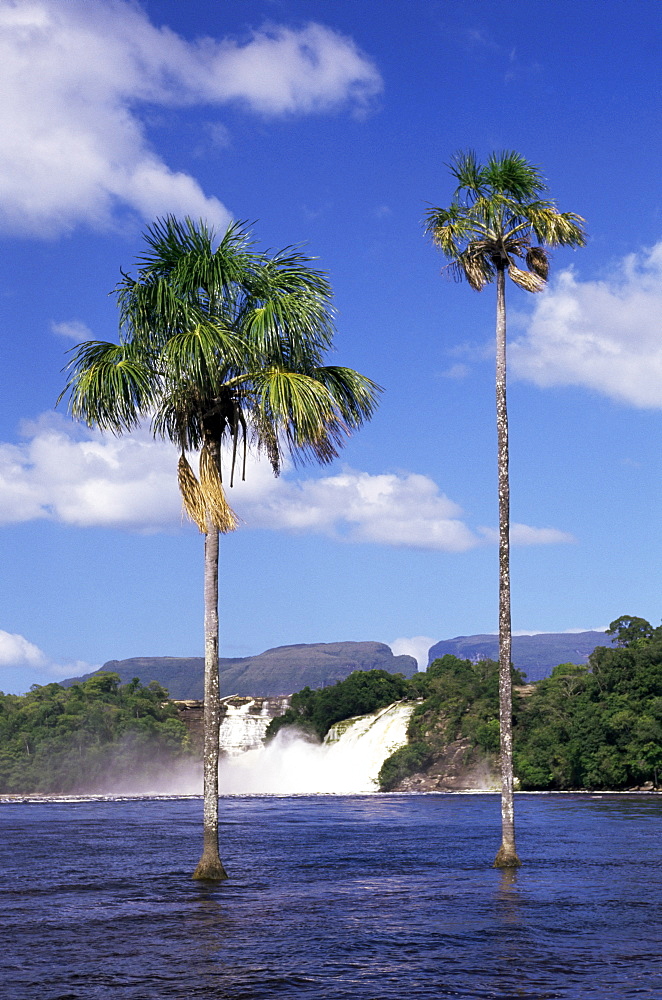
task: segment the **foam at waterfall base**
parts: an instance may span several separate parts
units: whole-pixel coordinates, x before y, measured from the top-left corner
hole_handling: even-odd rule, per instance
[[[406,743],[406,729],[414,706],[411,702],[394,704],[371,715],[346,720],[332,729],[323,744],[312,743],[293,729],[282,729],[268,745],[252,748],[238,755],[222,758],[219,768],[219,794],[358,794],[378,791],[377,775],[384,760],[396,749]]]

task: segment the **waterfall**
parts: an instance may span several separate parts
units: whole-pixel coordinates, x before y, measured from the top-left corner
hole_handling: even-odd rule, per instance
[[[382,763],[394,750],[405,744],[408,721],[415,706],[412,702],[397,702],[370,715],[345,720],[332,727],[322,744],[313,743],[294,730],[282,729],[268,746],[252,744],[251,749],[223,757],[219,767],[219,794],[356,794],[377,791],[377,774]],[[242,713],[232,714],[233,726]]]
[[[272,717],[267,700],[235,696],[222,699],[221,703],[227,711],[221,722],[219,736],[220,751],[229,756],[235,756],[249,750],[263,745],[267,727]]]

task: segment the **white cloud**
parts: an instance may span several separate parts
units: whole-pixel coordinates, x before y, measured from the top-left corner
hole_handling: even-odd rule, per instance
[[[298,31],[279,26],[256,32],[249,43],[242,46],[231,40],[218,44],[210,62],[211,73],[206,73],[200,83],[202,93],[220,102],[235,99],[247,104],[251,109],[271,114],[323,111],[350,99],[361,109],[381,90],[381,79],[376,69],[347,37],[321,25],[313,23]]]
[[[91,673],[100,668],[101,664],[91,664],[85,661],[79,660],[74,660],[62,663],[49,662],[47,669],[48,674],[57,682],[64,679],[78,677]]]
[[[459,552],[476,546],[480,541],[460,518],[461,508],[442,493],[431,479],[419,474],[386,474],[376,475],[348,469],[337,475],[296,482],[281,481],[277,488],[255,502],[247,502],[245,518],[252,526],[324,533],[349,542],[386,544],[391,546]]]
[[[394,655],[409,655],[414,657],[417,661],[419,670],[426,670],[428,662],[428,658],[429,650],[436,640],[427,636],[414,636],[412,637],[404,637],[398,638],[389,643]]]
[[[51,328],[52,332],[58,335],[74,341],[78,343],[81,342],[94,339],[94,335],[88,326],[84,322],[77,320],[69,320],[71,321],[51,322]]]
[[[625,257],[605,280],[580,282],[570,270],[562,272],[550,290],[539,298],[525,335],[515,340],[509,349],[514,374],[540,386],[567,385],[583,386],[600,392],[618,401],[642,408],[662,408],[662,241],[643,253]]]
[[[78,677],[98,669],[99,664],[90,664],[85,661],[78,660],[61,663],[54,662],[36,645],[20,634],[8,632],[0,629],[0,687],[9,680],[10,684],[18,684],[21,691],[27,691],[32,684],[41,685],[59,681],[71,677]]]
[[[181,522],[181,504],[175,475],[177,452],[170,444],[154,441],[146,430],[117,439],[80,429],[63,418],[48,413],[34,423],[24,425],[25,444],[0,444],[0,523],[14,523],[38,519],[52,519],[69,525],[114,527],[151,531],[167,528]]]
[[[30,642],[21,635],[0,630],[0,667],[6,667],[25,666],[39,668],[46,666],[47,662],[47,657],[37,646]]]
[[[156,27],[136,3],[119,0],[0,0],[0,127],[3,137],[0,153],[0,227],[40,235],[55,234],[82,223],[101,228],[111,225],[119,207],[150,219],[165,212],[203,217],[222,228],[231,218],[218,198],[207,196],[193,176],[171,170],[149,145],[138,110],[141,104],[155,106],[220,105],[238,101],[254,112],[265,114],[306,113],[326,110],[347,101],[360,109],[382,88],[378,71],[349,39],[316,23],[298,30],[279,26],[255,32],[244,42],[206,38],[189,42],[166,27]]]
[[[470,371],[469,365],[462,363],[455,363],[445,370],[441,372],[441,376],[455,380],[461,380],[467,377]]]
[[[18,444],[0,443],[0,525],[45,519],[80,527],[97,526],[147,532],[174,529],[182,525],[183,516],[176,475],[178,452],[172,444],[154,440],[146,428],[118,438],[80,427],[59,414],[48,413],[22,427],[24,441]],[[275,479],[266,458],[250,455],[246,482],[237,482],[227,495],[244,525],[251,528],[322,534],[347,543],[368,543],[425,550],[460,552],[497,540],[495,530],[481,527],[476,533],[467,525],[460,507],[441,492],[435,482],[425,475],[410,473],[374,475],[348,468],[334,475],[297,481],[286,476],[292,469],[286,465],[280,478]],[[572,541],[572,537],[554,528],[537,528],[514,524],[512,536],[513,544],[549,544]]]

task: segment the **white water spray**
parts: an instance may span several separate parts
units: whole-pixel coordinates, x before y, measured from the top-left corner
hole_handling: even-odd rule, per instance
[[[331,728],[322,745],[309,742],[294,730],[282,729],[268,746],[255,746],[245,752],[226,756],[219,765],[219,794],[356,794],[377,791],[377,774],[385,758],[405,743],[408,722],[415,705],[409,702],[393,704],[370,715],[345,720]]]

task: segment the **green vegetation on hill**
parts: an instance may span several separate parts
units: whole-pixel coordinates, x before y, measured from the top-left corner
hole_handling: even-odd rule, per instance
[[[123,686],[117,673],[96,674],[82,683],[65,688],[55,683],[33,687],[28,694],[21,696],[0,694],[0,793],[71,793],[102,792],[144,784],[167,774],[172,767],[192,758],[185,726],[178,720],[175,706],[167,702],[168,692],[156,683],[145,687],[136,678]]]
[[[551,676],[537,685],[518,721],[515,738],[515,769],[523,789],[619,789],[652,782],[657,788],[662,774],[662,627],[654,628],[644,619],[624,616],[611,624],[609,632],[616,636],[617,648],[597,647],[590,656],[588,668],[565,664],[556,667]]]
[[[397,751],[385,761],[379,776],[381,790],[390,790],[404,777],[426,766],[445,744],[461,736],[468,736],[478,747],[489,751],[498,750],[498,664],[493,661],[480,661],[476,664],[447,655],[433,663],[427,672],[419,672],[409,679],[380,670],[353,673],[345,680],[327,688],[312,690],[307,687],[293,695],[290,708],[282,715],[272,720],[267,731],[267,738],[271,740],[283,726],[292,726],[321,740],[334,724],[350,717],[368,714],[399,700],[423,700],[414,710],[408,728],[409,744]],[[523,677],[513,670],[514,683],[523,683]]]
[[[408,728],[409,743],[386,759],[379,773],[380,790],[389,791],[407,776],[424,769],[452,742],[463,737],[468,738],[473,746],[485,753],[493,753],[499,749],[499,664],[492,660],[480,660],[476,663],[447,654],[432,663],[425,674],[419,674],[415,684],[418,695],[424,699],[413,711]],[[512,670],[513,684],[523,684],[523,678],[519,671]],[[513,696],[514,714],[518,713],[520,701],[516,691]]]
[[[662,631],[640,618],[625,615],[611,624],[608,634],[616,645],[596,647],[587,666],[561,663],[548,678],[513,694],[515,772],[523,789],[618,789],[662,782]],[[0,793],[63,793],[112,791],[140,781],[143,786],[193,757],[186,731],[165,689],[155,682],[145,686],[136,678],[123,685],[117,673],[100,673],[67,688],[57,684],[33,688],[26,696],[0,695]],[[380,773],[380,788],[389,791],[410,775],[437,767],[450,743],[457,745],[469,764],[482,758],[496,761],[499,748],[498,697],[498,664],[492,660],[471,661],[447,654],[410,678],[381,669],[357,670],[337,683],[313,691],[308,685],[291,697],[291,708],[270,723],[267,735],[270,739],[284,726],[294,726],[320,740],[336,722],[379,710],[398,700],[418,700],[408,727],[408,744],[386,759]],[[522,685],[525,678],[513,668],[513,684]]]
[[[588,666],[566,663],[555,666],[551,676],[538,682],[525,696],[515,690],[513,699],[515,772],[523,790],[620,789],[651,783],[657,788],[662,778],[662,627],[653,628],[646,620],[624,615],[611,624],[607,634],[614,639],[615,647],[597,646],[590,655]],[[497,663],[488,660],[475,663],[448,655],[434,662],[418,686],[425,699],[413,712],[408,729],[409,744],[385,760],[380,775],[380,788],[388,791],[409,775],[425,770],[438,759],[450,742],[465,738],[468,758],[481,754],[496,759],[499,747]],[[513,683],[519,686],[523,678],[513,670]]]
[[[662,779],[662,627],[654,628],[643,619],[625,615],[612,623],[607,634],[614,647],[596,646],[587,665],[564,663],[555,667],[551,676],[523,691],[516,689],[526,682],[521,673],[513,668],[514,768],[522,789],[622,789],[651,782],[657,787]],[[496,762],[499,750],[498,664],[492,660],[471,661],[448,654],[434,661],[425,673],[419,673],[408,679],[376,671],[352,674],[346,681],[318,691],[305,688],[293,696],[290,710],[270,724],[269,737],[285,725],[293,725],[322,739],[332,724],[351,716],[370,713],[396,700],[422,700],[413,711],[408,728],[408,744],[391,755],[382,766],[379,777],[381,790],[395,789],[404,778],[427,769],[439,761],[450,744],[464,741],[464,764],[470,765],[481,758]]]

